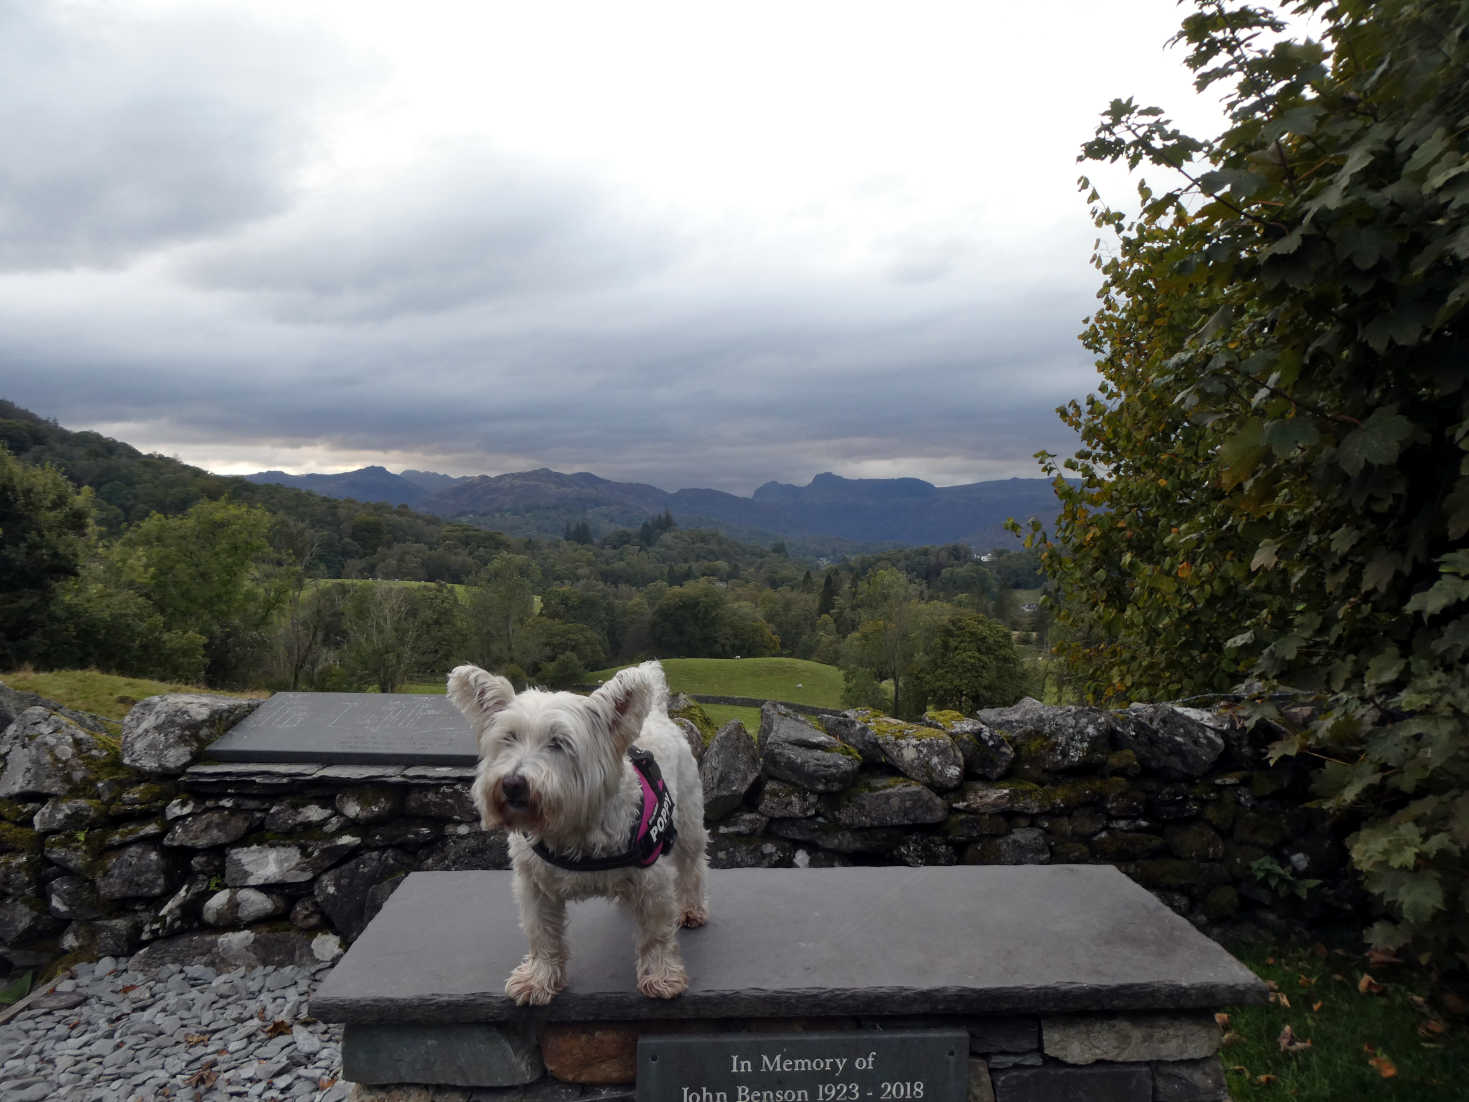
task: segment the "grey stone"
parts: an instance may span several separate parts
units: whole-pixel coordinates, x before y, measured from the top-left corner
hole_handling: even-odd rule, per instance
[[[402,794],[399,788],[380,785],[353,789],[339,793],[335,799],[336,810],[347,818],[360,823],[376,823],[389,819],[398,813],[402,805]]]
[[[1009,834],[985,839],[966,848],[965,862],[971,864],[1034,865],[1047,863],[1050,859],[1049,843],[1044,832],[1037,827],[1015,828]]]
[[[468,785],[451,785],[413,788],[406,794],[404,810],[406,815],[469,822],[477,822],[480,814],[474,805]]]
[[[176,775],[186,770],[205,747],[258,707],[261,702],[207,694],[166,694],[145,699],[130,710],[124,721],[122,739],[122,761],[126,765],[152,775]]]
[[[90,921],[75,921],[68,926],[61,940],[62,949],[69,952],[78,951],[124,955],[132,952],[139,942],[141,931],[146,919],[141,913]]]
[[[424,850],[420,855],[419,867],[425,871],[459,871],[505,869],[509,867],[508,836],[504,830],[483,831],[477,828],[467,829],[462,833],[453,834]]]
[[[209,876],[195,873],[163,904],[145,926],[142,935],[145,940],[149,941],[175,934],[194,925],[201,904],[211,893]]]
[[[208,748],[207,759],[220,762],[316,762],[334,764],[473,766],[478,759],[473,735],[463,717],[444,696],[405,694],[285,692],[275,694],[244,721]]]
[[[1216,1056],[1196,1060],[1155,1063],[1153,1067],[1155,1102],[1230,1102],[1225,1074],[1220,1061]]]
[[[949,796],[949,804],[956,811],[984,814],[993,814],[1003,812],[1017,812],[1027,814],[1038,814],[1050,809],[1043,790],[1034,784],[976,781],[965,783],[959,791]]]
[[[770,820],[769,833],[795,841],[812,843],[824,849],[844,853],[884,854],[896,849],[907,837],[906,831],[896,828],[848,828],[833,824],[820,815],[815,818]]]
[[[947,731],[960,753],[966,775],[994,780],[1003,777],[1007,773],[1014,758],[1014,750],[1004,736],[979,720],[968,718],[945,722],[935,717],[927,717]]]
[[[1250,971],[1112,867],[1083,865],[933,868],[881,867],[713,870],[708,881],[713,923],[678,935],[691,986],[678,1000],[648,1000],[635,991],[635,922],[610,900],[588,899],[572,905],[567,988],[543,1010],[550,1021],[635,1019],[903,1015],[1016,1015],[1203,1009],[1265,1000],[1265,987]],[[325,1021],[388,1023],[521,1020],[525,1013],[503,994],[504,979],[526,954],[508,871],[410,874],[312,997],[311,1015]]]
[[[768,817],[756,811],[744,811],[726,817],[714,829],[716,833],[756,835],[763,833],[769,821]]]
[[[104,855],[100,860],[101,874],[97,882],[97,890],[100,897],[109,900],[155,897],[169,891],[172,880],[170,863],[158,846],[150,843],[138,843]]]
[[[690,719],[683,717],[674,717],[673,721],[683,734],[696,763],[701,761],[706,750],[706,745],[698,728]]]
[[[767,702],[763,707],[759,746],[762,770],[768,778],[786,781],[811,791],[832,792],[845,788],[857,774],[861,756],[844,743],[817,729],[804,719],[774,703]]]
[[[335,807],[304,797],[288,799],[272,807],[267,814],[264,825],[266,832],[283,833],[303,828],[319,827],[336,815]]]
[[[256,887],[279,884],[303,883],[311,880],[346,856],[360,845],[360,838],[344,835],[329,842],[294,844],[267,844],[236,847],[226,853],[225,884],[231,887]]]
[[[795,846],[788,840],[764,836],[717,833],[710,837],[707,852],[710,866],[714,868],[770,868],[791,866],[795,853]]]
[[[768,780],[762,789],[758,807],[760,814],[769,818],[803,818],[815,814],[820,806],[820,796],[797,786],[780,780]]]
[[[1041,726],[1052,712],[1060,709],[1055,706],[1049,706],[1031,697],[1025,697],[1015,704],[1007,707],[978,710],[974,717],[993,728],[1010,731],[1032,730]]]
[[[360,855],[316,879],[314,895],[323,912],[337,931],[349,940],[356,938],[413,866],[407,859],[390,850],[380,850]]]
[[[342,1050],[343,1077],[353,1082],[372,1085],[404,1082],[464,1086],[515,1086],[538,1080],[544,1073],[537,1044],[522,1031],[479,1022],[428,1026],[353,1024],[344,1031]]]
[[[95,791],[95,771],[109,756],[106,747],[93,735],[65,716],[38,706],[24,710],[4,732],[0,742],[3,764],[0,770],[0,797],[12,798],[27,795],[92,795]]]
[[[870,777],[859,781],[840,795],[829,799],[825,814],[829,820],[842,826],[859,828],[940,823],[948,817],[948,809],[943,800],[929,788],[915,781],[890,777]]]
[[[253,820],[252,813],[245,811],[216,810],[208,810],[176,820],[164,840],[164,845],[198,849],[227,844],[238,840],[248,832]]]
[[[919,783],[942,791],[956,788],[963,781],[964,763],[958,748],[944,730],[885,717],[871,724],[872,735],[889,765]]]
[[[991,1055],[998,1053],[1009,1053],[1038,1051],[1040,1046],[1039,1020],[1034,1017],[986,1017],[969,1020],[965,1024],[970,1036],[970,1051],[977,1054]]]
[[[89,880],[73,875],[65,875],[54,880],[47,886],[47,897],[50,910],[53,915],[63,920],[92,919],[100,917],[104,910],[93,883]]]
[[[734,720],[721,727],[708,746],[698,767],[704,795],[704,812],[706,821],[713,822],[732,812],[743,803],[746,794],[760,773],[760,759],[755,743],[741,722]]]
[[[42,862],[38,854],[16,853],[0,854],[0,896],[26,896],[36,894],[39,885]]]
[[[1099,1061],[1124,1062],[1193,1060],[1215,1055],[1220,1045],[1220,1030],[1210,1014],[1157,1013],[1107,1016],[1084,1015],[1048,1017],[1042,1020],[1043,1051],[1049,1056],[1069,1064],[1085,1065]]]
[[[57,796],[49,800],[34,816],[32,826],[38,831],[49,833],[82,829],[101,821],[105,816],[103,805],[97,800],[75,797],[69,798]]]
[[[237,930],[224,932],[190,932],[155,941],[139,950],[129,961],[129,970],[145,975],[156,975],[181,966],[206,966],[222,973],[214,982],[227,987],[226,977],[233,969],[288,966],[310,969],[340,954],[340,943],[334,936],[283,930]],[[336,946],[318,945],[318,940],[329,936]]]
[[[954,847],[941,837],[917,834],[909,834],[893,851],[893,856],[900,862],[911,867],[944,866],[957,864],[958,860]]]
[[[865,764],[872,765],[886,764],[886,759],[874,735],[869,722],[880,715],[869,709],[854,709],[837,715],[823,717],[823,725],[828,734],[839,739],[857,750]]]
[[[61,922],[51,915],[46,904],[34,897],[0,898],[0,946],[13,947],[24,945],[55,933],[61,929]]]
[[[991,1070],[996,1102],[1070,1102],[1075,1099],[1090,1102],[1151,1102],[1153,1086],[1151,1071],[1146,1065],[1089,1067],[1016,1067]]]
[[[1118,748],[1133,751],[1143,768],[1162,775],[1178,778],[1189,778],[1203,776],[1221,756],[1225,743],[1219,732],[1194,716],[1190,710],[1181,710],[1165,704],[1133,705],[1120,715],[1115,741]]]
[[[234,888],[218,891],[203,903],[201,917],[205,924],[216,927],[230,927],[243,926],[285,912],[285,900],[278,896],[262,892],[254,888]]]

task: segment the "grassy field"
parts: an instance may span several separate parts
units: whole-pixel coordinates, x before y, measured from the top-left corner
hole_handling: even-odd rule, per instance
[[[819,706],[839,707],[842,688],[842,673],[835,667],[810,661],[789,658],[701,659],[662,659],[671,690],[697,695],[704,694],[742,697],[764,700],[779,700]],[[604,680],[615,674],[620,666],[589,674],[590,681]]]
[[[1237,956],[1272,987],[1271,1003],[1264,1007],[1237,1008],[1229,1013],[1222,1056],[1234,1102],[1292,1099],[1313,1102],[1390,1099],[1418,1102],[1449,1102],[1469,1097],[1464,1077],[1469,1065],[1469,1036],[1464,1015],[1469,1008],[1451,994],[1435,993],[1426,977],[1398,964],[1372,964],[1365,958],[1317,947],[1309,949],[1236,949]]]
[[[93,670],[65,670],[41,672],[24,668],[0,673],[0,682],[15,690],[33,692],[73,708],[121,721],[133,704],[147,697],[166,693],[201,692],[250,698],[265,698],[271,694],[265,690],[231,693],[196,686],[112,675]]]

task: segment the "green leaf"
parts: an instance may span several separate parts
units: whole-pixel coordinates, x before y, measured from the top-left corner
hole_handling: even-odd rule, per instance
[[[1438,613],[1456,603],[1469,597],[1469,579],[1450,577],[1443,577],[1427,590],[1414,594],[1405,607],[1406,612],[1422,612],[1425,619]]]
[[[1420,925],[1429,921],[1435,912],[1444,909],[1443,891],[1439,875],[1435,869],[1424,869],[1405,879],[1397,894],[1397,901],[1401,908],[1405,919],[1411,924]]]
[[[1255,635],[1252,629],[1236,635],[1227,640],[1224,645],[1226,649],[1236,649],[1248,645],[1254,641]]]
[[[1402,556],[1396,552],[1380,551],[1368,562],[1363,571],[1361,589],[1364,593],[1370,590],[1384,591],[1401,568]]]
[[[1230,489],[1250,476],[1266,451],[1263,424],[1258,420],[1253,418],[1243,424],[1236,433],[1220,445],[1219,454],[1223,469],[1221,475],[1225,488]]]
[[[1320,434],[1313,422],[1308,419],[1298,417],[1267,422],[1264,428],[1263,438],[1277,457],[1284,458],[1300,447],[1309,447],[1319,442]]]
[[[1277,564],[1279,545],[1275,540],[1266,539],[1260,544],[1251,561],[1250,568],[1252,572],[1263,569],[1267,570],[1272,568]]]
[[[1372,659],[1368,666],[1365,676],[1365,681],[1369,687],[1380,685],[1394,680],[1402,670],[1406,663],[1395,647],[1389,646]]]
[[[1396,411],[1396,406],[1376,410],[1367,420],[1347,434],[1338,448],[1338,462],[1347,473],[1355,477],[1366,463],[1382,466],[1395,462],[1401,452],[1403,443],[1413,434],[1413,423]]]

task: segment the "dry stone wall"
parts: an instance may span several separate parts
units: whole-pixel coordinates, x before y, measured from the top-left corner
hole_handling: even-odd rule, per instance
[[[1241,920],[1275,923],[1347,913],[1359,903],[1341,842],[1350,825],[1306,809],[1310,774],[1297,764],[1267,765],[1262,749],[1269,736],[1250,734],[1228,714],[1154,704],[1115,712],[1024,703],[970,717],[944,712],[915,725],[864,711],[814,716],[766,703],[758,733],[730,723],[707,741],[684,724],[700,764],[710,828],[710,862],[718,867],[1081,862],[1114,864],[1183,914],[1206,926]],[[316,931],[354,939],[402,877],[412,870],[505,868],[505,835],[481,830],[467,791],[472,773],[464,768],[351,765],[198,763],[199,750],[255,707],[254,702],[204,695],[156,697],[138,704],[120,725],[0,688],[0,955],[14,967],[39,963],[62,951],[125,954],[160,938],[196,931]]]

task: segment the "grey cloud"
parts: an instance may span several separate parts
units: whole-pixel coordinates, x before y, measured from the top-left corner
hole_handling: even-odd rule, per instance
[[[644,278],[658,271],[671,257],[672,235],[625,213],[611,194],[591,180],[564,176],[548,166],[478,148],[441,147],[389,178],[365,182],[315,198],[245,242],[212,246],[185,264],[185,277],[203,287],[241,291],[260,296],[277,319],[297,323],[376,323],[406,314],[436,313],[471,304],[491,304],[535,295],[575,293],[591,287]]]
[[[312,109],[334,70],[308,59],[308,43],[225,15],[180,14],[148,19],[115,6],[61,8],[29,3],[0,4],[0,132],[7,136],[7,153],[0,165],[0,271],[121,266],[159,245],[191,240],[228,230],[284,209],[292,198],[289,180],[307,144]]]

